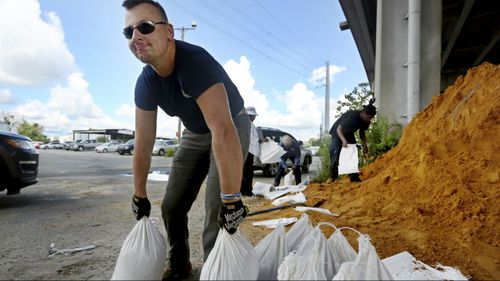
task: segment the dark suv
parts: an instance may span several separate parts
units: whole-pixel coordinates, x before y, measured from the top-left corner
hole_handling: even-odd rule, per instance
[[[0,191],[7,189],[7,195],[15,194],[19,193],[21,188],[37,183],[38,166],[39,160],[39,154],[32,144],[31,139],[25,136],[13,133],[2,131],[0,131]]]
[[[257,127],[257,130],[261,130],[264,138],[269,138],[275,142],[279,143],[281,138],[286,134],[290,135],[291,137],[295,139],[292,135],[288,133],[275,128],[263,127]],[[263,170],[264,176],[274,176],[277,171],[279,163],[262,164],[260,158],[256,156],[254,159],[254,170]],[[303,173],[309,172],[309,167],[312,162],[312,151],[304,146],[302,141],[298,141],[300,146],[301,152],[301,168]],[[289,159],[287,162],[287,166],[291,167],[293,164]]]
[[[125,153],[127,153],[131,155],[133,154],[134,146],[135,139],[130,139],[125,143],[118,146],[116,151],[121,155],[122,155]]]

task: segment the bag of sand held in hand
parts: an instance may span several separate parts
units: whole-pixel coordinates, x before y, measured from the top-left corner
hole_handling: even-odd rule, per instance
[[[356,144],[348,144],[347,147],[342,147],[340,153],[339,158],[338,173],[339,175],[357,173],[359,172],[358,165],[359,162],[358,157],[358,150],[356,146]]]
[[[161,280],[165,266],[167,248],[165,239],[151,218],[145,216],[140,219],[126,238],[121,248],[111,280]]]
[[[243,237],[237,232],[231,235],[224,229],[220,229],[215,243],[213,248],[203,266],[200,276],[200,280],[257,280],[259,269],[259,262],[254,247]]]

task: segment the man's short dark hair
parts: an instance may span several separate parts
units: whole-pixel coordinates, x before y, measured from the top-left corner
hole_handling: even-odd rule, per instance
[[[161,4],[156,1],[152,0],[124,0],[122,4],[122,8],[123,7],[128,10],[129,10],[135,7],[140,4],[146,3],[152,5],[157,8],[164,20],[168,22],[168,18],[166,13],[164,9],[161,5]]]

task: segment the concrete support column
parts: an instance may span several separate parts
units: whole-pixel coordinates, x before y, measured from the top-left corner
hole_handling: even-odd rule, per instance
[[[409,0],[408,27],[408,61],[407,65],[408,69],[407,75],[408,79],[407,96],[407,123],[411,122],[411,120],[420,109],[419,106],[420,102],[420,55],[421,47],[420,49],[421,21],[421,0]]]

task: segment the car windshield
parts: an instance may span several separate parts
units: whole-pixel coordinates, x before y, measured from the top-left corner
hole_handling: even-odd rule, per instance
[[[130,139],[132,140],[127,141],[126,144],[134,144],[134,139]]]

